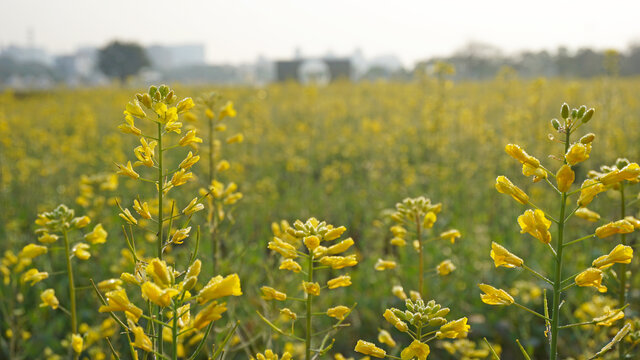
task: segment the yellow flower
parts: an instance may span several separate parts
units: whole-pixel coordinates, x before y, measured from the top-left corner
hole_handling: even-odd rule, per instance
[[[179,294],[180,292],[179,290],[172,288],[161,289],[159,286],[154,283],[148,281],[142,284],[141,289],[143,298],[149,300],[154,303],[162,307],[166,307],[171,305],[171,298]]]
[[[153,352],[153,346],[152,342],[148,336],[144,332],[143,328],[134,324],[130,322],[129,325],[133,334],[134,334],[135,338],[134,342],[132,343],[134,347],[137,347],[147,352]]]
[[[558,171],[556,175],[556,179],[559,191],[564,192],[568,192],[575,179],[575,174],[569,165],[564,164]]]
[[[200,211],[204,209],[204,204],[200,203],[198,203],[198,198],[196,197],[181,211],[186,215],[191,215],[196,212]]]
[[[142,132],[139,128],[136,127],[134,123],[134,119],[131,115],[127,114],[125,117],[125,121],[126,123],[119,125],[118,128],[121,132],[127,134],[127,133],[139,136],[143,133]]]
[[[470,327],[467,323],[467,318],[463,316],[463,318],[449,322],[441,326],[440,330],[436,334],[437,338],[440,339],[448,338],[453,339],[457,339],[466,338]]]
[[[388,331],[382,329],[382,330],[379,331],[378,337],[378,341],[389,346],[390,347],[394,347],[397,345],[396,342]]]
[[[609,185],[625,180],[633,180],[637,179],[640,174],[640,166],[636,163],[630,163],[620,170],[616,169],[600,177],[599,181],[600,180],[604,186]]]
[[[125,165],[117,164],[115,165],[117,166],[119,170],[116,174],[128,176],[134,179],[138,179],[140,176],[138,173],[133,170],[132,166],[130,161],[128,161],[126,167]]]
[[[112,312],[121,311],[125,312],[127,316],[133,318],[137,322],[140,317],[143,313],[143,311],[130,302],[127,296],[125,289],[119,289],[107,293],[105,296],[106,297],[107,305],[103,305],[99,307],[99,312]]]
[[[453,272],[456,268],[454,264],[449,260],[448,259],[443,261],[438,265],[437,264],[436,270],[440,276],[444,276],[448,275]]]
[[[189,235],[189,233],[191,229],[191,227],[187,227],[187,228],[177,230],[173,235],[171,242],[175,244],[182,244],[185,238],[186,239]]]
[[[437,216],[435,212],[430,211],[426,213],[424,218],[423,221],[423,227],[428,229],[433,227],[433,226],[437,220]]]
[[[597,326],[611,326],[617,321],[624,318],[624,312],[620,310],[612,310],[607,306],[605,309],[605,313],[601,316],[594,318],[593,321],[595,321]]]
[[[623,219],[626,220],[633,225],[635,229],[639,229],[640,227],[640,220],[639,220],[632,216],[627,216]]]
[[[137,221],[130,212],[129,209],[124,209],[124,211],[118,215],[128,223],[133,225],[137,224]]]
[[[186,112],[193,108],[195,104],[191,97],[187,97],[182,100],[178,103],[176,107],[178,114],[181,114]]]
[[[55,290],[53,289],[46,289],[40,295],[42,302],[39,307],[46,307],[50,306],[53,309],[57,309],[59,305],[59,301],[55,295]]]
[[[508,154],[521,163],[530,165],[532,167],[536,168],[540,167],[540,161],[534,157],[528,154],[519,146],[515,144],[509,144],[505,146],[505,150]]]
[[[83,349],[83,337],[78,334],[72,334],[71,345],[73,351],[77,353],[81,353]]]
[[[595,268],[588,268],[576,276],[575,283],[579,286],[584,287],[588,287],[588,286],[597,288],[599,292],[603,293],[607,291],[607,287],[601,284],[603,276],[602,270]]]
[[[146,202],[145,202],[141,204],[136,198],[134,201],[133,209],[142,217],[146,219],[151,219],[151,215],[149,209],[148,203]]]
[[[403,289],[403,287],[398,285],[396,285],[392,287],[392,294],[402,300],[406,300],[407,298],[407,296]]]
[[[46,254],[48,249],[44,246],[33,244],[28,244],[22,249],[18,255],[19,258],[25,258],[32,259],[43,254]]]
[[[263,286],[262,288],[261,286],[261,291],[263,294],[262,298],[268,301],[271,300],[285,301],[287,297],[286,293],[280,292],[273,288],[267,286]]]
[[[392,310],[388,309],[387,308],[383,314],[383,316],[387,322],[388,322],[392,325],[398,330],[402,332],[404,332],[408,331],[408,325],[397,317],[393,312]]]
[[[529,196],[519,188],[512,183],[509,179],[504,176],[498,176],[496,180],[495,186],[498,192],[512,196],[515,200],[522,204],[527,204],[529,200]]]
[[[341,241],[327,248],[327,254],[332,255],[338,254],[344,252],[350,248],[354,243],[353,239],[352,238],[348,238],[346,239]]]
[[[349,267],[357,265],[357,260],[354,254],[345,257],[341,256],[326,256],[321,258],[320,261],[321,264],[330,266],[333,269],[341,269],[345,267]]]
[[[294,246],[284,241],[277,237],[274,237],[273,240],[268,243],[268,248],[272,250],[277,252],[285,258],[294,259],[298,257],[298,254]]]
[[[303,281],[302,284],[303,288],[305,292],[306,293],[310,295],[319,296],[320,292],[320,287],[318,283],[316,282],[311,282]]]
[[[136,100],[134,100],[126,104],[126,112],[141,119],[142,119],[146,118],[146,114],[140,105],[140,103]]]
[[[72,252],[75,256],[76,257],[81,260],[87,260],[91,257],[91,253],[87,250],[91,247],[88,244],[80,242],[81,243],[77,243],[72,249]]]
[[[185,159],[179,164],[179,168],[184,169],[188,169],[192,167],[194,165],[200,160],[200,156],[195,154],[195,157],[191,151],[190,151]]]
[[[351,277],[348,275],[343,275],[338,277],[337,277],[328,281],[327,285],[329,289],[334,289],[340,287],[347,287],[351,285]]]
[[[296,320],[297,318],[297,314],[288,308],[282,308],[284,309],[280,309],[280,313],[288,319],[291,320]]]
[[[495,242],[492,242],[492,249],[490,253],[491,258],[493,259],[496,267],[503,266],[508,268],[512,268],[519,267],[523,265],[523,260],[517,256],[511,253],[505,248]]]
[[[193,177],[193,173],[192,172],[188,172],[185,169],[181,169],[172,175],[171,184],[176,187],[185,184],[189,179],[190,181]]]
[[[189,130],[179,141],[179,145],[182,146],[186,146],[195,143],[202,143],[203,141],[202,139],[197,137],[196,135],[196,131],[194,128],[193,130]]]
[[[565,156],[566,161],[570,165],[574,165],[580,162],[584,161],[588,159],[591,148],[591,144],[584,144],[579,142],[571,145],[568,150]]]
[[[105,230],[101,224],[97,224],[94,228],[93,231],[85,235],[84,238],[87,241],[92,244],[98,244],[105,243],[108,235],[107,231]]]
[[[599,269],[604,269],[611,266],[615,263],[628,264],[630,263],[633,257],[633,248],[620,244],[618,244],[609,254],[601,256],[596,259],[592,262],[592,266],[593,266]]]
[[[326,311],[327,316],[335,318],[340,320],[344,320],[345,316],[349,314],[351,310],[348,307],[341,305],[338,306],[330,308]]]
[[[221,109],[219,116],[219,120],[223,120],[226,117],[234,118],[237,114],[236,111],[233,106],[233,102],[229,101],[228,101],[225,106]]]
[[[234,135],[226,139],[226,143],[228,144],[239,143],[243,142],[244,138],[242,134],[239,133],[239,134]]]
[[[402,360],[411,360],[416,358],[419,360],[426,360],[428,355],[430,354],[430,349],[428,345],[421,342],[415,339],[411,344],[402,351],[400,356]]]
[[[206,307],[197,314],[193,323],[193,327],[199,330],[203,328],[213,321],[220,319],[222,314],[227,310],[226,303],[222,303],[218,304],[217,301],[214,301]]]
[[[585,207],[580,207],[575,213],[575,215],[581,218],[591,222],[595,222],[599,220],[600,219],[600,215],[596,212],[592,211]]]
[[[82,228],[88,225],[91,221],[91,219],[87,216],[83,216],[81,217],[77,217],[73,219],[72,218],[71,224],[77,228]]]
[[[238,296],[242,295],[240,280],[237,274],[232,274],[223,278],[223,277],[219,275],[211,279],[202,289],[198,295],[198,300],[200,304],[226,296]]]
[[[551,227],[551,221],[546,218],[544,212],[536,209],[535,211],[531,210],[526,210],[524,214],[519,216],[517,220],[521,228],[521,233],[528,233],[544,243],[549,244],[551,240],[551,234],[548,229]]]
[[[346,227],[344,226],[340,226],[336,228],[333,228],[332,225],[328,225],[327,228],[330,228],[327,232],[323,237],[324,241],[330,241],[334,240],[338,238],[346,231]]]
[[[109,279],[101,281],[97,284],[98,289],[103,292],[106,292],[115,290],[120,289],[123,283],[124,282],[120,279]]]
[[[454,244],[456,239],[461,237],[461,233],[457,230],[455,229],[451,229],[440,234],[440,238],[445,240],[449,240],[452,244]]]
[[[364,341],[359,339],[354,350],[359,353],[370,356],[378,358],[384,358],[386,355],[386,351],[378,347],[373,343]]]
[[[316,236],[314,235],[310,235],[312,236],[308,236],[304,237],[303,241],[309,252],[311,252],[318,247],[320,243],[320,239]]]
[[[384,260],[379,258],[374,266],[375,270],[379,271],[383,271],[389,269],[394,269],[397,265],[395,261],[389,260]]]
[[[391,239],[390,244],[396,246],[401,247],[406,246],[407,243],[405,239],[403,238],[397,237],[395,237]]]
[[[489,285],[485,284],[478,284],[479,288],[485,293],[481,295],[481,299],[485,304],[494,305],[510,305],[514,303],[514,298],[504,290],[495,288]]]
[[[577,203],[580,207],[584,207],[590,204],[597,194],[606,191],[606,187],[600,183],[596,180],[592,179],[587,179],[582,183],[580,195]]]
[[[282,270],[288,270],[293,272],[296,273],[300,272],[303,268],[298,263],[291,259],[285,259],[280,265],[279,269]]]
[[[45,232],[38,238],[38,241],[42,243],[49,244],[56,242],[59,238],[59,236],[54,234],[50,234]]]
[[[604,238],[616,234],[625,234],[630,233],[634,231],[634,226],[628,221],[623,219],[615,222],[612,222],[597,228],[595,234],[600,238]]]
[[[36,283],[48,278],[48,273],[46,272],[39,272],[37,269],[33,268],[22,274],[21,279],[23,283],[30,282],[31,282],[30,286],[32,286]]]
[[[170,270],[167,265],[165,261],[157,258],[153,258],[149,263],[146,268],[146,273],[152,277],[154,282],[164,288],[172,285],[172,278]]]

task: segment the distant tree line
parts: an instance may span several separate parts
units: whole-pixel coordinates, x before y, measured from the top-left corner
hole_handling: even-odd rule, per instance
[[[530,52],[532,51],[523,52],[515,56],[503,56],[500,50],[490,45],[479,43],[472,43],[450,56],[432,59],[416,64],[416,70],[427,68],[438,62],[442,61],[453,65],[456,70],[453,79],[466,79],[479,80],[493,78],[506,66],[515,70],[520,77],[554,77],[587,78],[603,76],[635,76],[640,75],[640,44],[630,45],[626,51],[620,52],[613,50],[598,51],[588,48],[583,48],[571,53],[566,47],[560,47],[554,54],[548,51]]]

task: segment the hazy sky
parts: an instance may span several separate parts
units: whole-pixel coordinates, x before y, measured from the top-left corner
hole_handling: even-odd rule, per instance
[[[150,1],[140,0],[0,0],[0,47],[12,44],[27,45],[28,29],[32,30],[35,44],[55,53],[69,52],[81,45],[101,46],[113,39],[132,40],[147,44],[203,43],[206,47],[207,60],[214,63],[252,61],[260,54],[273,58],[288,58],[298,46],[306,55],[320,55],[330,51],[339,55],[351,53],[359,47],[367,57],[392,53],[398,55],[405,64],[411,64],[417,60],[436,55],[448,55],[471,40],[487,42],[510,52],[526,49],[555,49],[561,44],[573,49],[584,46],[623,49],[632,41],[640,41],[640,1],[594,0],[571,1],[551,0],[524,1],[510,0],[441,1],[373,0],[362,1],[340,0],[307,1],[303,0]]]

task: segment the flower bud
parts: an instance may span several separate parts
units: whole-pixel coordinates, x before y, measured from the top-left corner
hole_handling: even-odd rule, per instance
[[[582,122],[585,123],[587,123],[592,117],[595,111],[595,109],[591,108],[590,109],[586,111],[586,112],[582,118]]]
[[[584,115],[586,111],[587,110],[585,105],[583,105],[578,109],[577,118],[583,118]]]
[[[551,123],[555,130],[558,130],[560,126],[560,125],[559,121],[555,118],[551,120]]]
[[[567,103],[564,103],[561,107],[561,114],[562,118],[566,120],[569,116],[569,107]]]

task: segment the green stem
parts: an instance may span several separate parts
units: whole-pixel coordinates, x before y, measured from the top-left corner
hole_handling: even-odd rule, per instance
[[[164,179],[163,174],[164,170],[163,165],[163,138],[162,125],[159,121],[157,125],[158,141],[158,177],[157,181],[158,215],[157,242],[157,257],[162,261],[163,253],[163,221],[164,223],[163,214]],[[157,336],[154,340],[154,350],[163,353],[162,325],[156,324],[154,332]],[[159,306],[154,306],[154,317],[161,321],[161,312]]]
[[[212,244],[212,260],[213,274],[218,274],[219,243],[217,233],[217,215],[215,209],[212,209],[213,213],[212,222],[209,224]],[[215,173],[215,156],[216,158],[213,135],[214,133],[214,118],[209,118],[208,136],[209,148],[209,163],[208,186],[211,186],[216,174]],[[215,201],[214,206],[215,208]]]
[[[550,360],[557,360],[558,356],[557,352],[559,327],[560,307],[560,302],[562,275],[562,262],[564,233],[567,193],[563,192],[561,196],[561,206],[558,225],[558,233],[556,249],[557,253],[555,264],[555,273],[553,291],[552,316],[551,321],[551,333],[550,356]],[[568,128],[566,131],[564,154],[568,151],[570,138],[570,131]]]
[[[157,251],[157,255],[160,260],[162,260],[163,244],[163,194],[164,196],[163,187],[163,163],[162,134],[162,124],[158,123],[157,127],[158,127],[158,177],[157,181],[158,187],[157,186],[158,195],[157,193],[158,203],[158,225],[157,238],[158,244]]]
[[[418,290],[422,298],[425,299],[424,288],[423,289],[424,281],[424,268],[423,249],[422,234],[421,223],[420,219],[418,215],[416,215],[416,229],[418,244],[419,244],[418,249],[419,263]]]
[[[65,247],[65,251],[67,266],[67,270],[69,286],[70,309],[71,317],[71,322],[72,334],[77,334],[77,323],[76,300],[75,287],[74,282],[73,269],[71,259],[71,255],[69,242],[67,230],[66,229],[62,231],[64,240]],[[79,358],[79,354],[72,351],[75,359]]]
[[[627,273],[626,275],[627,265],[625,264],[619,264],[619,270],[620,290],[618,296],[619,307],[623,307],[626,303],[627,279]],[[625,197],[624,186],[623,182],[620,183],[621,205],[621,219],[624,219],[626,215]],[[620,360],[625,358],[625,341],[620,341],[618,345],[618,356]],[[622,245],[627,245],[626,234],[621,234],[621,241]]]
[[[305,340],[306,360],[311,360],[311,339],[312,331],[311,327],[312,313],[312,295],[307,293],[306,306],[306,336]],[[309,254],[308,261],[308,282],[311,283],[313,282],[313,254]]]
[[[174,302],[173,311],[172,332],[172,338],[173,342],[172,347],[172,358],[173,360],[177,360],[178,358],[177,354],[178,346],[177,341],[178,335],[178,331],[177,324],[178,320],[177,311],[178,311],[177,306],[177,302]]]

